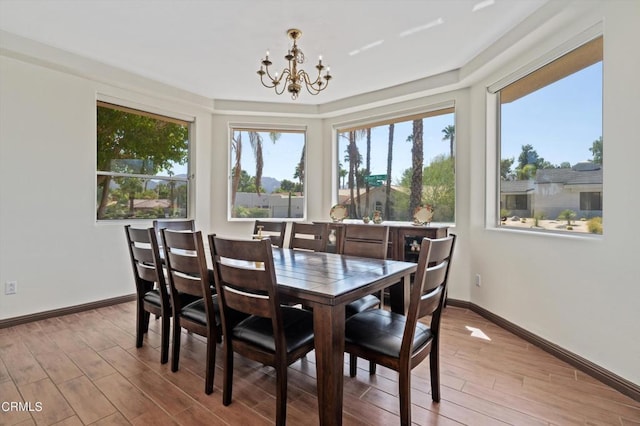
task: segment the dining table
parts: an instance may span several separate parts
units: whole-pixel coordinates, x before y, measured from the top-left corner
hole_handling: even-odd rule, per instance
[[[415,273],[417,265],[412,262],[367,258],[320,252],[314,252],[273,247],[274,264],[281,302],[299,303],[313,310],[317,380],[317,394],[320,425],[341,425],[343,409],[344,351],[345,321],[345,305],[367,295],[389,287],[390,301],[390,309],[395,312],[405,314],[408,307],[411,274]]]

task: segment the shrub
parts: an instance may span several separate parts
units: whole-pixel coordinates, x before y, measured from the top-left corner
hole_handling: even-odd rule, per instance
[[[534,225],[535,227],[539,227],[539,221],[543,219],[545,215],[544,212],[535,212],[534,215]]]
[[[576,218],[576,212],[572,210],[568,209],[561,211],[558,217],[558,220],[566,220],[567,222],[567,226],[571,226],[571,220]]]
[[[592,217],[594,218],[589,219],[587,223],[588,232],[596,234],[603,234],[602,217]]]

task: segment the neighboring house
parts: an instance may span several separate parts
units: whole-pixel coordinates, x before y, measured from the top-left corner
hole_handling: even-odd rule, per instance
[[[369,187],[369,204],[366,206],[366,188],[360,188],[360,197],[359,210],[363,216],[372,216],[373,212],[377,210],[384,214],[386,198],[386,186]],[[396,186],[392,185],[390,197],[392,201],[391,220],[410,220],[411,216],[407,212],[409,200],[409,195],[406,189],[400,186]],[[348,189],[339,189],[338,202],[346,206],[351,205],[351,191]],[[358,202],[357,196],[354,189],[355,204]]]
[[[564,210],[568,209],[576,212],[578,218],[583,217],[589,218],[602,215],[602,198],[603,178],[602,165],[589,162],[578,163],[570,168],[541,169],[536,172],[535,180],[521,181],[501,181],[500,207],[509,211],[509,216],[531,217],[535,214],[543,214],[545,218],[554,219]]]
[[[500,210],[507,210],[509,216],[532,217],[532,213],[533,197],[535,189],[535,182],[532,180],[507,180],[501,182],[500,191]]]
[[[133,210],[151,210],[160,208],[163,209],[169,208],[171,205],[171,201],[167,199],[133,199]]]
[[[236,194],[235,207],[254,208],[260,208],[270,211],[267,217],[276,218],[300,218],[304,217],[304,196],[297,193],[292,194],[290,198],[289,193],[270,193],[272,194],[263,193],[259,195],[255,193],[239,192]],[[289,207],[292,211],[289,217]]]

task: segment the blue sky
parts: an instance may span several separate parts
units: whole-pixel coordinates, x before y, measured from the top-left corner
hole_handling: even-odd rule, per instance
[[[515,101],[502,107],[502,146],[501,159],[514,158],[516,165],[523,145],[531,144],[540,156],[555,165],[565,162],[575,163],[592,159],[592,154],[589,150],[595,140],[602,136],[602,90],[602,61]]]

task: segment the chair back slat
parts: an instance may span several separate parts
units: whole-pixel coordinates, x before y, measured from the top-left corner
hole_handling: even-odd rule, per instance
[[[150,264],[137,262],[135,266],[138,274],[139,278],[143,280],[151,283],[156,282],[157,278],[157,273],[154,266]]]
[[[256,219],[254,226],[254,235],[261,234],[265,237],[269,237],[272,245],[282,248],[284,244],[285,235],[286,231],[286,222],[262,221]]]
[[[272,318],[274,325],[274,330],[282,324],[278,308],[280,304],[277,290],[271,242],[267,240],[239,240],[223,239],[210,234],[209,238],[214,266],[214,276],[218,293],[223,311],[230,308],[237,311],[266,318]]]
[[[225,302],[228,307],[234,310],[252,315],[268,318],[272,316],[271,307],[271,302],[267,296],[258,293],[246,292],[229,285],[223,285]]]
[[[153,227],[156,233],[156,236],[162,248],[162,241],[161,230],[166,229],[180,231],[195,231],[195,222],[193,219],[175,220],[163,220],[159,219],[153,221]]]
[[[133,228],[129,225],[125,225],[125,232],[135,281],[136,281],[137,290],[140,296],[150,289],[151,284],[156,283],[164,302],[168,302],[168,293],[166,290],[166,284],[161,262],[158,243],[153,228],[144,228],[146,229]]]
[[[416,315],[420,318],[433,314],[439,306],[444,288],[448,263],[447,260],[433,267],[427,268],[425,277],[423,281],[423,285],[422,294],[419,300],[418,314]]]
[[[293,222],[292,225],[289,244],[289,248],[294,249],[299,249],[320,252],[326,251],[328,234],[328,228],[327,224],[317,223],[307,223]]]
[[[372,225],[362,225],[350,224],[344,227],[344,235],[342,241],[341,254],[347,255],[383,259],[385,259],[387,255],[389,236],[389,230],[388,226]]]
[[[445,238],[435,239],[426,238],[422,240],[417,269],[410,295],[410,299],[401,352],[407,355],[413,352],[412,344],[417,322],[421,318],[431,314],[431,331],[439,334],[440,320],[440,314],[443,307],[450,263],[454,248],[456,236],[452,234]]]
[[[133,251],[133,255],[138,263],[149,264],[153,265],[155,260],[153,252],[150,244],[145,242],[136,241],[135,244],[131,247]]]
[[[211,297],[210,282],[201,232],[180,231],[161,229],[170,287],[174,300],[179,298],[180,293],[201,297]]]

